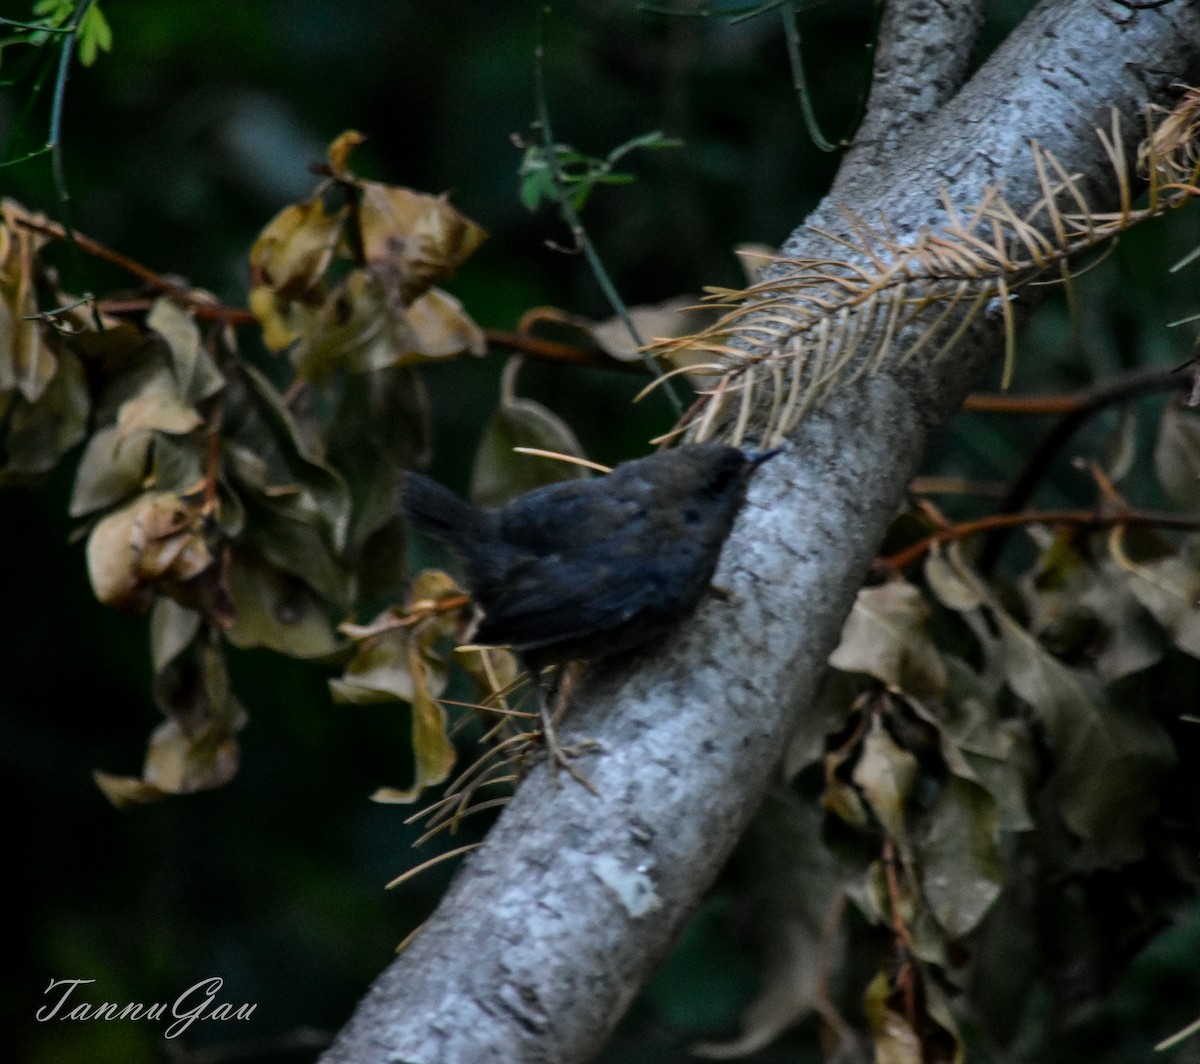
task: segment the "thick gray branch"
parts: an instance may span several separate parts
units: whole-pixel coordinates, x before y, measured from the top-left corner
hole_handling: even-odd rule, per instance
[[[379,1062],[571,1062],[593,1058],[720,868],[761,801],[798,715],[809,702],[872,555],[930,441],[1001,346],[998,320],[985,318],[964,345],[936,365],[912,365],[901,375],[882,373],[840,391],[791,436],[786,454],[765,467],[723,556],[716,581],[732,591],[728,599],[712,597],[655,651],[594,668],[579,686],[569,717],[573,732],[600,740],[604,752],[580,760],[602,797],[567,782],[554,789],[541,769],[528,778],[478,851],[470,855],[434,916],[405,952],[381,975],[327,1055],[324,1064]],[[1200,59],[1200,3],[1182,2],[1135,14],[1107,0],[1051,0],[1033,13],[1013,38],[932,122],[918,142],[908,137],[889,169],[839,197],[866,218],[884,211],[901,234],[940,219],[939,185],[959,203],[977,202],[986,182],[1004,178],[1006,195],[1020,210],[1037,196],[1027,145],[1031,136],[1055,152],[1069,170],[1087,172],[1097,203],[1112,202],[1113,180],[1093,135],[1115,104],[1132,126],[1147,99],[1160,99],[1170,80],[1195,78]],[[800,229],[788,244],[793,255],[811,253],[814,237]],[[821,225],[844,230],[836,202],[817,211]]]
[[[873,78],[864,118],[843,161],[834,189],[835,195],[870,172],[887,167],[909,136],[920,136],[944,104],[959,90],[966,77],[983,18],[983,0],[885,0],[875,50]]]

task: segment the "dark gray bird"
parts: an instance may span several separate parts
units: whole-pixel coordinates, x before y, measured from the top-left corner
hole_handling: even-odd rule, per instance
[[[603,478],[567,481],[536,489],[495,510],[476,509],[430,478],[409,472],[402,489],[402,509],[415,528],[446,544],[462,565],[465,584],[484,614],[472,638],[478,644],[508,646],[520,654],[535,676],[548,664],[603,657],[634,648],[666,632],[696,604],[706,590],[755,468],[778,452],[747,453],[730,446],[708,443],[680,447],[621,464]]]

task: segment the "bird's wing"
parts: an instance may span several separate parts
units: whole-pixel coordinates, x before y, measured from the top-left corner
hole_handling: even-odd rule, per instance
[[[479,642],[510,646],[519,651],[528,651],[577,640],[614,628],[653,604],[660,596],[656,585],[641,566],[617,559],[597,559],[593,556],[573,557],[569,554],[538,557],[510,573],[501,593],[488,606],[474,638]]]
[[[514,547],[536,555],[567,554],[577,550],[592,549],[617,536],[627,539],[645,520],[645,500],[634,493],[606,494],[602,490],[611,479],[611,475],[598,480],[560,482],[534,491],[513,501],[497,515],[500,536]]]

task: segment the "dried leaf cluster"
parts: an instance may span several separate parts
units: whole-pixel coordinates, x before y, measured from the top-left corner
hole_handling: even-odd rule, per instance
[[[919,580],[882,564],[883,580],[860,590],[820,697],[793,741],[784,770],[790,786],[773,797],[743,849],[754,873],[746,906],[765,950],[764,987],[744,1015],[739,1039],[700,1048],[720,1059],[755,1051],[812,1010],[819,1014],[829,1056],[856,1061],[869,1043],[877,1060],[920,1062],[965,1060],[966,1030],[1002,1056],[1022,1030],[1036,1029],[1048,1001],[1067,1018],[1109,990],[1139,949],[1200,886],[1199,815],[1191,783],[1200,764],[1200,727],[1194,715],[1196,659],[1200,659],[1200,417],[1171,405],[1160,424],[1152,458],[1159,491],[1174,503],[1179,524],[1199,531],[1172,535],[1141,524],[1030,523],[1025,530],[1034,561],[1011,581],[984,575],[972,557],[976,542],[954,538],[919,509],[899,515],[890,538],[898,557],[913,557],[913,541],[925,548]],[[1110,497],[1133,460],[1128,454],[1103,482]]]
[[[485,239],[484,231],[454,210],[445,198],[357,178],[348,169],[348,155],[364,138],[354,131],[343,133],[329,148],[328,177],[309,200],[287,207],[270,222],[251,249],[252,284],[249,303],[262,324],[265,342],[272,351],[289,350],[298,374],[305,379],[323,381],[337,368],[361,372],[484,350],[483,334],[455,299],[434,286],[450,277]],[[328,277],[337,260],[349,260],[349,271],[335,282]]]
[[[247,319],[203,292],[139,268],[148,288],[93,302],[62,293],[45,251],[64,231],[7,200],[0,209],[0,484],[31,483],[83,441],[70,507],[87,537],[86,564],[94,591],[104,604],[149,614],[155,698],[167,720],[152,735],[140,778],[95,774],[105,793],[119,805],[218,786],[237,771],[237,735],[247,717],[230,686],[224,647],[263,647],[289,656],[347,666],[344,678],[332,682],[335,699],[351,702],[391,699],[410,703],[416,765],[412,793],[446,778],[455,757],[440,704],[449,666],[441,657],[470,620],[465,598],[443,573],[425,573],[412,582],[412,609],[386,611],[366,626],[352,620],[365,605],[397,594],[405,580],[404,539],[394,499],[400,471],[427,460],[429,425],[425,392],[411,365],[426,359],[482,353],[483,335],[454,299],[438,288],[483,241],[484,232],[440,198],[355,177],[346,157],[362,137],[348,132],[332,143],[323,179],[310,199],[287,207],[269,223],[251,250],[251,301],[269,351],[289,351],[294,372],[265,373],[240,353],[232,323]],[[547,410],[514,394],[515,361],[479,455],[478,490],[489,498],[504,492],[512,442],[579,451],[569,430]]]

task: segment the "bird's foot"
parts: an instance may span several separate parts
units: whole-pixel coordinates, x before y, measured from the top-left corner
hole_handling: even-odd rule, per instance
[[[601,745],[597,740],[584,739],[568,747],[562,746],[558,741],[556,731],[550,714],[542,712],[542,740],[548,756],[551,779],[556,780],[557,769],[561,766],[573,778],[595,796],[599,798],[599,792],[589,779],[571,761],[590,750],[600,749]]]

